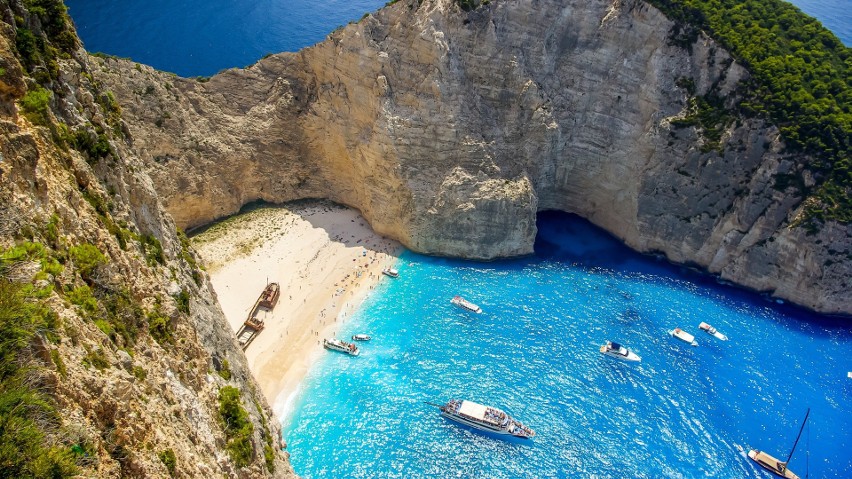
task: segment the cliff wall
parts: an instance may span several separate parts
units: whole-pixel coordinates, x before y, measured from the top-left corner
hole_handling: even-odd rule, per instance
[[[452,0],[403,0],[333,33],[324,42],[295,54],[275,54],[248,68],[227,70],[208,79],[184,79],[118,59],[92,59],[99,69],[95,76],[111,88],[123,107],[132,148],[142,159],[166,208],[180,227],[196,226],[237,211],[245,203],[259,199],[275,202],[311,197],[328,198],[360,209],[375,230],[423,253],[485,259],[531,253],[537,211],[556,209],[576,213],[603,227],[638,251],[662,253],[672,261],[697,265],[725,279],[827,313],[852,313],[852,298],[847,293],[852,272],[851,226],[830,222],[811,234],[793,225],[803,203],[796,190],[779,186],[775,179],[806,162],[786,151],[776,128],[758,119],[739,118],[727,124],[718,142],[697,125],[684,125],[696,97],[712,95],[732,103],[748,72],[706,36],[689,43],[670,41],[676,26],[656,9],[639,0],[500,0],[464,13]]]
[[[244,356],[221,310],[206,274],[195,265],[196,255],[179,237],[173,221],[163,208],[144,165],[127,144],[119,108],[108,91],[91,74],[88,58],[65,16],[62,2],[40,1],[38,10],[28,3],[0,0],[0,285],[7,296],[0,297],[0,321],[5,333],[12,328],[19,333],[37,321],[35,314],[9,325],[21,308],[31,307],[47,320],[25,340],[3,336],[3,359],[13,350],[14,364],[2,364],[3,475],[9,477],[293,477],[291,468],[281,448],[279,423],[253,381]],[[224,387],[236,387],[246,422],[242,461],[229,453],[235,443],[222,418],[220,392]],[[40,435],[17,440],[29,419],[40,428]],[[51,448],[50,454],[38,453],[39,442]],[[30,396],[9,396],[23,386]],[[27,408],[55,413],[28,414]]]

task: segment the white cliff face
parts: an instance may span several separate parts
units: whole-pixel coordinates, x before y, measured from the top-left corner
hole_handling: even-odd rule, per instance
[[[605,228],[639,251],[663,253],[673,261],[698,265],[729,280],[825,312],[852,313],[852,301],[848,293],[852,244],[849,226],[830,223],[814,236],[791,226],[802,200],[791,191],[774,190],[774,177],[793,168],[775,128],[756,120],[738,120],[723,134],[721,151],[701,152],[705,141],[695,127],[674,128],[669,121],[686,115],[689,93],[675,84],[680,77],[693,80],[698,96],[712,90],[730,96],[747,73],[722,48],[703,36],[688,49],[667,44],[672,23],[657,10],[639,0],[497,1],[465,13],[450,0],[404,0],[330,35],[326,41],[296,54],[276,54],[246,69],[225,71],[204,82],[177,78],[121,60],[101,60],[99,78],[118,94],[135,148],[145,160],[164,204],[181,227],[196,226],[236,211],[245,203],[259,199],[275,202],[312,197],[328,198],[360,209],[376,230],[424,253],[487,259],[531,253],[537,211],[555,209],[576,213]]]

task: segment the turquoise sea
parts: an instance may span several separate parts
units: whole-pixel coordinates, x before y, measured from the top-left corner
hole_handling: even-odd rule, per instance
[[[285,51],[295,51],[323,40],[334,29],[351,21],[357,21],[364,13],[376,11],[385,4],[386,0],[328,0],[310,2],[303,0],[112,0],[65,0],[87,50],[125,57],[183,76],[208,76],[226,68],[242,67],[252,64],[267,54]],[[849,0],[797,0],[790,2],[818,19],[847,45],[852,45],[852,11]]]
[[[509,478],[616,477],[649,478],[705,477],[726,478],[769,477],[745,457],[749,449],[758,448],[785,458],[809,406],[812,414],[790,467],[802,477],[852,478],[852,379],[845,377],[852,368],[852,330],[849,320],[833,319],[777,304],[752,293],[718,284],[714,279],[629,250],[584,220],[556,212],[540,216],[535,257],[482,264],[405,253],[397,263],[401,278],[385,281],[337,334],[344,339],[358,332],[373,335],[358,358],[328,351],[310,373],[283,426],[295,471],[306,478]],[[500,407],[535,430],[538,436],[528,445],[494,439],[444,420],[428,402],[443,403],[455,397]],[[597,349],[607,340],[619,341],[643,357],[640,364],[627,364],[601,355]],[[462,311],[448,302],[457,293],[484,308],[480,315]],[[694,348],[667,335],[676,326],[693,333],[700,345]],[[730,337],[725,343],[700,331],[697,326],[705,320]]]

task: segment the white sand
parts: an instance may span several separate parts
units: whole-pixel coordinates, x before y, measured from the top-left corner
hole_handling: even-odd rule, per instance
[[[202,257],[224,313],[235,332],[239,329],[267,282],[279,282],[282,294],[275,308],[263,316],[265,327],[245,351],[249,365],[262,390],[280,417],[284,417],[301,381],[315,360],[323,353],[322,338],[333,338],[340,325],[365,298],[374,285],[383,278],[382,269],[393,265],[402,248],[397,242],[377,235],[357,211],[329,203],[319,201],[261,208],[226,220],[193,237],[192,243]]]

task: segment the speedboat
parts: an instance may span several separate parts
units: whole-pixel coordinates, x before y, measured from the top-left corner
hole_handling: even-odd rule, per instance
[[[720,340],[725,341],[729,340],[727,336],[719,332],[712,326],[705,322],[701,322],[699,325],[699,328],[704,331],[708,334],[715,337]]]
[[[600,352],[606,356],[608,356],[626,361],[637,362],[641,361],[640,357],[625,347],[617,343],[607,341],[607,343],[600,347]]]
[[[352,336],[352,340],[359,341],[370,341],[372,337],[366,334],[356,334]]]
[[[327,349],[345,353],[353,356],[357,356],[360,354],[360,350],[354,344],[350,343],[334,338],[330,339],[323,339],[323,346]]]
[[[451,400],[444,406],[437,405],[441,411],[441,416],[453,421],[478,430],[501,436],[506,436],[523,439],[531,439],[535,436],[535,432],[520,422],[515,420],[500,409],[465,400]]]
[[[477,305],[470,302],[458,295],[456,295],[451,299],[451,303],[463,309],[476,313],[481,313],[482,309]]]
[[[688,343],[695,347],[699,344],[694,340],[694,336],[684,331],[678,327],[668,333],[676,338],[680,340]]]
[[[382,270],[382,274],[393,278],[397,278],[399,275],[398,270],[397,270],[393,268],[386,268]]]

